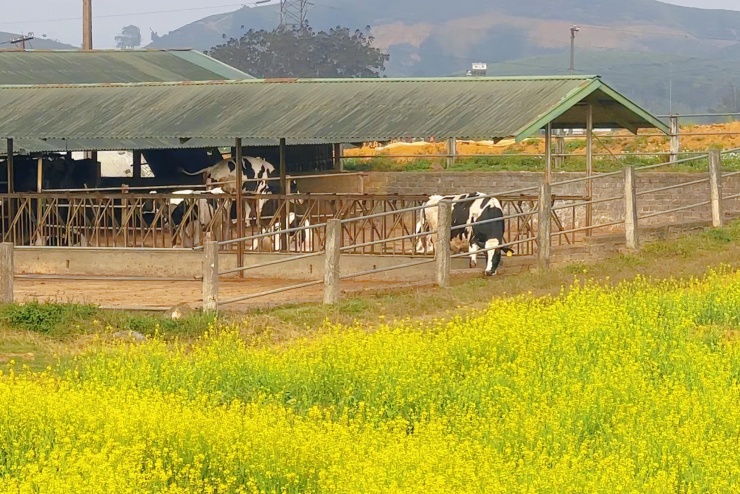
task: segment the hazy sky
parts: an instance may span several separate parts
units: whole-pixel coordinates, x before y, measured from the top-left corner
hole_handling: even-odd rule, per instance
[[[94,47],[99,48],[110,48],[115,46],[114,36],[126,25],[135,24],[141,28],[143,45],[150,41],[150,28],[162,35],[183,25],[212,14],[227,12],[238,9],[243,4],[252,5],[254,0],[247,0],[243,3],[232,0],[129,0],[125,2],[110,0],[93,0],[94,34]],[[19,33],[33,32],[38,38],[45,33],[49,38],[80,46],[81,42],[81,0],[25,0],[19,1],[3,0],[0,18],[0,31]],[[719,8],[740,10],[740,0],[667,0],[667,3],[707,8]]]

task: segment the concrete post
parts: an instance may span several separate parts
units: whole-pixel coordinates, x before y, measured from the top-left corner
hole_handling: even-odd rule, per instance
[[[451,214],[452,206],[450,201],[446,200],[441,200],[437,206],[437,230],[435,250],[436,256],[436,281],[439,286],[445,288],[450,287],[451,253],[450,243],[451,231]]]
[[[338,303],[341,297],[340,280],[340,265],[341,247],[342,231],[341,220],[335,219],[327,220],[326,235],[325,256],[324,279],[324,304],[330,305]]]
[[[626,166],[624,169],[624,184],[625,206],[625,229],[626,247],[629,249],[639,249],[638,226],[638,220],[635,171],[633,166]]]
[[[454,166],[456,161],[456,138],[449,138],[447,141],[447,149],[446,168],[448,169]]]
[[[538,209],[538,229],[537,233],[538,241],[538,266],[540,270],[545,270],[549,269],[551,244],[551,225],[552,203],[552,196],[550,183],[547,180],[540,185]]]
[[[719,149],[711,149],[709,156],[709,167],[710,189],[712,216],[712,225],[716,228],[724,226],[724,214],[722,204],[722,161],[721,154]]]
[[[218,242],[210,240],[210,234],[207,234],[207,238],[204,249],[203,274],[203,312],[215,312],[218,308],[219,277],[218,256],[218,249],[219,247]]]
[[[13,303],[14,299],[13,287],[14,265],[14,244],[5,242],[0,244],[0,303]]]
[[[677,161],[680,150],[680,134],[679,119],[677,115],[670,116],[670,162],[673,163]]]

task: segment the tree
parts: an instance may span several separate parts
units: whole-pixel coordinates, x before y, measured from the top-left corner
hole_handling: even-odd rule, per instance
[[[133,49],[139,47],[141,44],[141,33],[139,27],[132,25],[130,25],[123,28],[121,34],[116,36],[117,48],[122,49]]]
[[[390,56],[372,45],[375,39],[370,34],[370,26],[366,27],[364,31],[358,29],[353,32],[341,26],[325,31],[316,32],[306,23],[303,27],[296,29],[278,29],[271,31],[250,29],[239,39],[231,38],[225,43],[212,48],[208,54],[221,61],[259,78],[296,77],[300,78],[369,77],[380,77]]]

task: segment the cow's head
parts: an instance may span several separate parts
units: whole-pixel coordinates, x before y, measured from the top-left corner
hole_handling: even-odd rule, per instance
[[[486,257],[487,261],[486,265],[485,276],[493,276],[497,274],[497,270],[500,264],[502,252],[506,253],[507,257],[511,257],[513,250],[505,246],[501,248],[486,252]],[[498,240],[493,239],[486,242],[485,248],[492,248],[499,244]]]

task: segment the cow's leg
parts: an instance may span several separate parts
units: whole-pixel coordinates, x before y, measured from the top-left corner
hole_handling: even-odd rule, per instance
[[[474,242],[472,242],[471,244],[470,242],[469,253],[469,267],[474,269],[477,265],[477,255],[479,250],[479,246]]]
[[[500,263],[501,257],[501,249],[497,249],[493,250],[487,250],[486,255],[487,261],[485,273],[486,276],[492,276],[497,273],[497,269]],[[496,247],[502,243],[497,239],[490,239],[486,241],[485,246],[486,249],[492,249]]]

